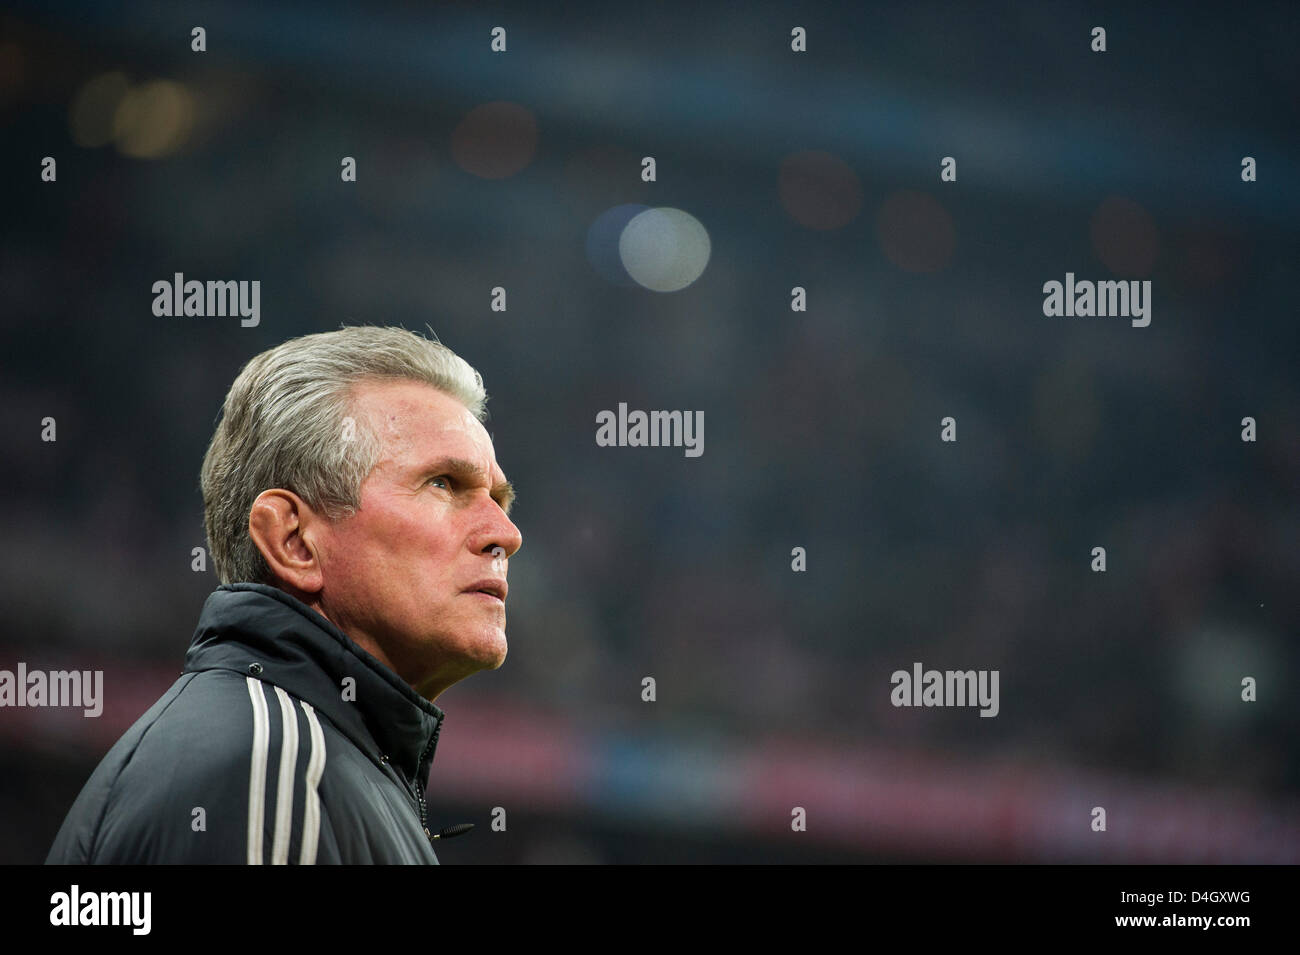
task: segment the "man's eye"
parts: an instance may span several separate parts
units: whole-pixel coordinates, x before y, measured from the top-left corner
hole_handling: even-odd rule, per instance
[[[446,475],[442,475],[430,479],[429,484],[431,485],[437,482],[443,482],[450,490],[450,477]]]

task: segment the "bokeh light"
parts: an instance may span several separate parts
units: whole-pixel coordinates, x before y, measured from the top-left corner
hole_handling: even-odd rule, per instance
[[[517,174],[532,161],[538,142],[538,126],[532,112],[517,103],[495,101],[477,106],[453,130],[451,147],[454,160],[465,171],[485,179],[503,179]]]
[[[70,136],[77,145],[89,148],[101,147],[110,144],[114,137],[114,122],[119,105],[129,89],[129,82],[122,72],[109,72],[93,77],[79,90],[72,103],[69,114]]]
[[[137,158],[158,159],[174,154],[187,140],[195,119],[194,99],[184,85],[170,80],[154,80],[129,89],[121,99],[114,117],[114,135],[119,149],[123,154]]]
[[[938,200],[927,194],[904,189],[890,195],[883,204],[877,219],[877,234],[884,253],[892,263],[904,271],[922,273],[939,271],[949,264],[955,247],[955,228],[950,216]]]
[[[586,253],[589,261],[598,274],[613,284],[628,286],[636,284],[623,265],[620,250],[620,240],[624,230],[631,220],[650,207],[641,204],[627,203],[608,209],[594,220],[588,230],[586,244]]]
[[[707,229],[694,217],[678,208],[653,208],[640,213],[631,219],[623,230],[619,240],[619,250],[621,261],[628,274],[641,285],[654,291],[666,292],[677,291],[697,281],[707,265],[712,249]]]
[[[26,61],[22,49],[16,44],[12,42],[0,43],[0,103],[6,102],[15,97],[23,85],[26,68]]]
[[[804,151],[789,156],[782,162],[779,177],[779,192],[782,205],[795,221],[806,227],[819,230],[841,229],[858,215],[862,204],[862,188],[856,173],[843,161],[829,153],[817,151]]]

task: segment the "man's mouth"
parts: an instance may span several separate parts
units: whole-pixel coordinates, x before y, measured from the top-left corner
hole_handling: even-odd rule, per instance
[[[483,594],[493,597],[502,602],[506,599],[508,587],[504,579],[493,578],[485,579],[470,585],[464,592]]]

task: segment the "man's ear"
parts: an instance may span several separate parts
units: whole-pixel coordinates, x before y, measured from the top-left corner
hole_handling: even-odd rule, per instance
[[[316,512],[301,498],[292,491],[277,488],[263,491],[254,501],[249,514],[249,535],[275,577],[303,594],[314,595],[323,590],[323,571],[314,538],[324,517]]]

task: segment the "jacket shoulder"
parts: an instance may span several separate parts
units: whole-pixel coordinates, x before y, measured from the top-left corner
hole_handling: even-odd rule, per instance
[[[146,733],[170,707],[193,678],[193,674],[183,674],[114,744],[104,756],[76,798],[59,831],[47,859],[47,864],[84,864],[90,861],[95,838],[110,800],[110,796],[124,768],[128,765]]]
[[[48,861],[129,864],[247,863],[315,861],[321,816],[318,788],[326,757],[324,734],[311,707],[274,686],[231,670],[217,669],[185,674],[114,746],[88,782],[65,822]]]

